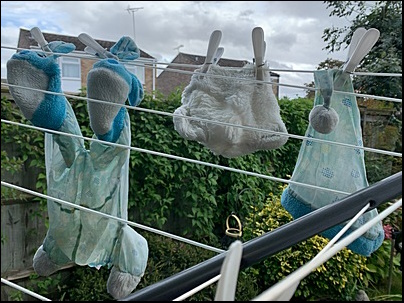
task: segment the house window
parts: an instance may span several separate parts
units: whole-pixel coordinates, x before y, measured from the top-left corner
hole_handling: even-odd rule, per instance
[[[61,57],[61,62],[62,78],[76,79],[80,79],[80,59],[76,58],[63,57],[62,59]]]
[[[80,91],[81,87],[81,62],[79,58],[62,57],[58,59],[61,71],[62,89],[65,92],[71,92],[75,93]]]
[[[140,66],[131,65],[127,64],[125,64],[126,69],[135,75],[144,86],[145,83],[145,68]]]

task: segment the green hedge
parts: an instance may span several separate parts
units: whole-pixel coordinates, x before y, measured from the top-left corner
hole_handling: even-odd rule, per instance
[[[238,215],[245,227],[242,242],[291,221],[291,217],[283,210],[278,201],[283,188],[278,182],[206,166],[131,150],[130,161],[129,219],[133,221],[195,240],[212,246],[226,248],[224,233],[226,218],[233,212]],[[173,129],[172,116],[131,110],[132,146],[157,152],[286,179],[291,176],[302,140],[291,138],[283,147],[270,151],[260,151],[247,156],[230,159],[215,155],[198,143],[184,139]],[[321,236],[312,238],[240,273],[236,296],[237,300],[248,300],[315,256],[326,242]],[[301,283],[296,293],[297,299],[351,298],[353,289],[362,277],[365,268],[364,259],[344,250],[325,267],[321,268]],[[147,270],[138,288],[145,287],[210,258],[213,253],[183,243],[142,231],[149,243],[150,255]],[[40,168],[37,180],[37,191],[46,192],[44,165],[43,132],[2,124],[1,132],[2,144],[2,170],[17,174],[23,166]],[[108,270],[103,268],[99,271],[86,267],[74,267],[67,282],[61,282],[63,294],[54,297],[75,300],[111,300],[105,289]],[[294,100],[284,99],[279,100],[282,118],[290,134],[304,135],[308,124],[308,116],[313,104],[312,100],[299,98]],[[139,108],[171,113],[180,105],[181,92],[179,91],[166,98],[146,96]],[[86,101],[72,99],[71,101],[84,136],[91,137]],[[16,106],[2,97],[2,119],[27,123]],[[194,296],[190,300],[212,300],[215,290],[214,285]],[[22,154],[11,154],[3,147],[10,144],[18,144]],[[11,193],[2,186],[2,197],[10,197]]]
[[[301,281],[294,295],[293,300],[315,301],[319,300],[334,301],[341,301],[354,300],[358,287],[363,284],[364,276],[367,272],[366,261],[366,257],[361,256],[345,248],[339,252],[325,263],[319,267]],[[293,246],[267,258],[258,264],[253,266],[256,270],[256,276],[262,292],[290,274],[314,258],[327,244],[328,240],[320,236],[314,236]],[[283,208],[280,201],[280,197],[270,194],[264,208],[260,208],[254,207],[246,221],[244,232],[247,238],[254,238],[279,227],[292,221],[293,219],[289,213]]]

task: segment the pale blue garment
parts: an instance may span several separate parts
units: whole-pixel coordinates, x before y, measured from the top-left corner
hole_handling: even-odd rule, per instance
[[[48,187],[48,195],[107,214],[127,219],[129,149],[112,146],[98,142],[91,141],[89,150],[85,149],[83,139],[62,135],[47,134],[45,140],[46,168]],[[123,272],[142,277],[147,262],[148,254],[148,248],[146,240],[128,225],[117,221],[76,209],[48,200],[49,228],[43,246],[50,259],[59,265],[72,261],[79,265],[88,265],[92,267],[109,266],[115,265]],[[70,104],[66,100],[66,109],[67,115],[59,131],[82,136],[75,116]],[[125,112],[125,125],[116,143],[130,147],[130,126],[129,115]]]
[[[291,180],[297,182],[349,193],[353,193],[368,186],[364,158],[364,151],[360,148],[355,148],[304,139],[302,143],[294,171]],[[330,106],[339,114],[339,122],[334,130],[328,134],[323,134],[316,131],[309,124],[305,136],[334,142],[338,142],[356,146],[363,147],[360,114],[355,96],[334,91],[353,92],[353,86],[350,75],[339,70],[320,70],[314,72],[315,86],[323,91],[335,87],[331,99]],[[281,201],[283,206],[295,219],[312,211],[340,200],[347,196],[342,194],[295,184],[290,184],[283,193]],[[381,223],[373,227],[348,247],[355,252],[367,256],[381,245],[384,238],[383,229]],[[358,228],[378,214],[376,208],[362,215],[348,231],[346,235]],[[334,237],[342,227],[338,225],[322,234],[328,238]],[[316,91],[314,106],[323,104],[324,100],[320,92]]]

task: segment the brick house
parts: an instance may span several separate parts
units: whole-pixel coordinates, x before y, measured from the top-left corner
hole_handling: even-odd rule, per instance
[[[166,96],[177,89],[182,89],[189,84],[192,75],[168,70],[163,70],[157,78],[156,87],[157,91],[161,93]],[[171,63],[179,64],[202,65],[205,60],[205,56],[201,56],[192,54],[188,54],[179,52],[177,56],[173,59]],[[218,66],[229,67],[241,67],[245,65],[249,61],[245,60],[237,60],[221,58],[218,62]],[[197,68],[187,67],[180,67],[172,65],[168,65],[167,68],[178,69],[192,72]],[[271,72],[271,81],[278,83],[280,77],[278,73]],[[279,86],[273,84],[273,90],[276,97],[279,98]]]
[[[73,57],[65,57],[63,56],[58,58],[61,70],[62,89],[64,92],[77,93],[82,87],[86,87],[87,79],[87,74],[97,60],[90,58],[83,58],[88,56],[84,51],[85,46],[77,37],[48,33],[42,33],[47,42],[56,41],[62,41],[76,45],[77,58]],[[136,75],[143,85],[146,92],[151,93],[155,90],[156,78],[156,69],[154,68],[156,61],[156,59],[140,49],[140,57],[136,61],[144,63],[146,67],[143,66],[126,65],[127,69]],[[37,43],[31,36],[30,30],[20,28],[18,43],[17,47],[25,49],[35,48],[39,46]],[[108,50],[117,42],[115,41],[108,41],[95,39],[102,47]]]

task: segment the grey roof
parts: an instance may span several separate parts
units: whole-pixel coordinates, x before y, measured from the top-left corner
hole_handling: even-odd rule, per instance
[[[183,88],[189,83],[191,79],[191,75],[168,70],[163,70],[157,78],[156,87],[157,85],[157,90],[166,95],[167,95],[173,91],[177,88]],[[187,64],[192,65],[201,65],[204,63],[206,56],[203,56],[192,54],[183,53],[179,52],[177,56],[173,59],[171,63]],[[237,60],[231,59],[221,58],[217,64],[224,67],[242,67],[249,62],[246,60]],[[168,65],[167,68],[179,69],[193,72],[196,68],[188,67],[176,67]],[[271,72],[271,76],[275,77],[279,77],[279,75],[275,73]]]
[[[172,63],[192,64],[197,65],[201,65],[204,63],[206,56],[200,56],[200,55],[181,53],[181,52],[173,59]],[[246,60],[240,60],[221,58],[218,62],[219,67],[220,66],[227,67],[242,67],[249,62]],[[279,77],[279,74],[272,72],[271,71],[271,76],[275,77]]]
[[[172,63],[181,63],[186,64],[201,65],[204,63],[206,56],[200,56],[200,55],[181,53],[181,52],[173,59]],[[241,67],[245,65],[249,61],[245,60],[237,60],[221,58],[218,62],[219,67],[220,66],[233,67]]]
[[[63,41],[67,43],[73,43],[76,47],[76,51],[84,51],[85,46],[77,37],[65,35],[48,33],[43,32],[43,36],[47,42],[58,41]],[[38,44],[31,36],[30,30],[20,28],[19,38],[17,48],[23,48],[28,49],[32,46],[38,46]],[[101,40],[95,39],[102,47],[108,50],[117,42],[111,41]],[[148,58],[155,59],[145,52],[140,49],[140,58]]]

